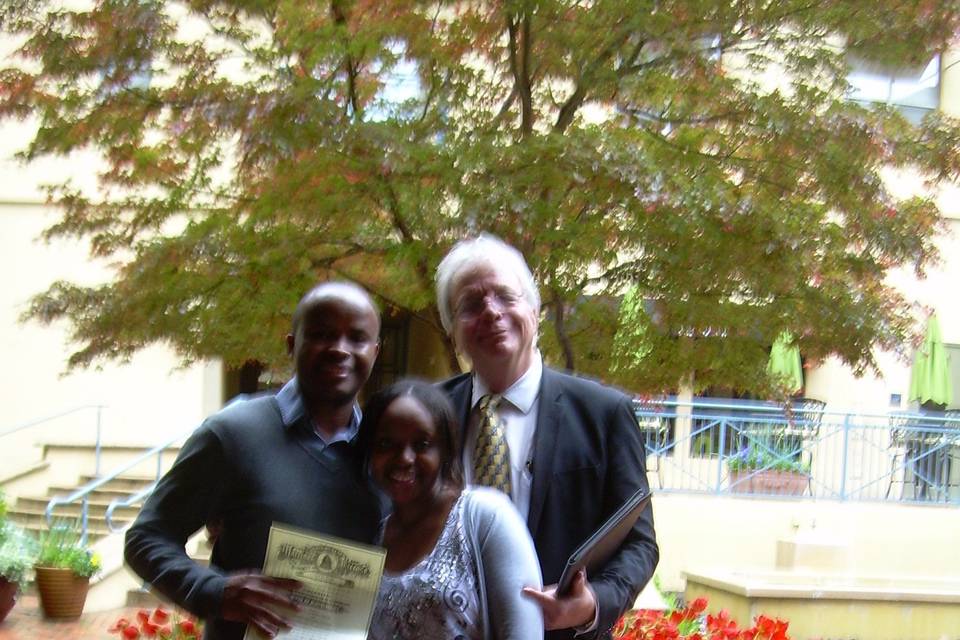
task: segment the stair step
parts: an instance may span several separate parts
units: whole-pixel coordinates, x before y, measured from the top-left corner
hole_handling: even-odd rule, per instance
[[[152,476],[118,476],[107,481],[100,489],[121,490],[125,489],[131,492],[136,492],[154,483],[156,478]],[[80,475],[78,486],[85,485],[98,479],[96,475]]]
[[[88,521],[88,526],[87,530],[89,543],[97,540],[113,533],[107,528],[105,524],[93,521]],[[37,535],[47,530],[48,528],[45,520],[28,522],[18,522],[12,518],[10,519],[15,522],[27,531]]]
[[[20,512],[14,511],[7,514],[8,520],[31,529],[34,524],[37,529],[47,529],[47,521],[43,511],[35,512]],[[99,526],[106,530],[106,519],[102,516],[88,515],[88,527]],[[113,523],[119,526],[135,520],[136,514],[119,514],[113,518]],[[79,517],[75,519],[55,513],[53,520],[54,524],[63,519],[79,522]]]
[[[95,452],[97,448],[95,443],[75,443],[45,442],[40,444],[46,450]],[[109,444],[100,444],[100,450],[102,454],[109,453],[116,453],[131,454],[144,453],[152,447],[139,445]],[[177,444],[163,449],[163,455],[164,459],[171,455],[175,457],[179,452],[181,447]]]
[[[133,607],[146,608],[148,609],[163,605],[168,608],[174,606],[165,597],[152,589],[148,588],[132,589],[127,591],[125,607]]]
[[[92,499],[97,499],[104,500],[108,502],[118,497],[125,497],[135,493],[135,491],[111,488],[107,487],[102,487],[93,491],[89,494]],[[52,497],[57,496],[66,496],[75,492],[80,485],[72,487],[61,485],[48,487],[48,496]]]
[[[44,512],[50,501],[50,497],[22,497],[17,498],[15,505],[9,511],[17,511],[25,513]],[[94,514],[103,515],[112,503],[112,500],[92,499],[88,501],[88,514]],[[73,503],[56,505],[55,513],[59,515],[80,515],[82,511],[82,502],[78,501]],[[139,511],[139,507],[134,505],[117,507],[115,513],[135,513]]]

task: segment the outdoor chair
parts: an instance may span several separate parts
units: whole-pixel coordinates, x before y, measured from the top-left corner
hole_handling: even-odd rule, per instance
[[[900,500],[904,497],[907,483],[912,486],[913,500],[935,500],[942,497],[948,501],[951,482],[951,458],[953,434],[943,433],[944,419],[949,416],[945,413],[918,416],[914,415],[892,414],[889,419],[890,427],[890,443],[889,447],[891,463],[888,486],[885,497],[889,498],[894,483],[901,483]]]
[[[820,428],[826,403],[822,401],[810,398],[800,398],[792,402],[793,430],[796,432],[796,436],[799,440],[798,444],[800,462],[807,468],[812,470],[813,458],[813,450],[819,440]],[[808,475],[808,494],[813,495],[812,479],[813,475],[811,471]]]
[[[944,424],[947,431],[945,435],[946,440],[945,449],[945,476],[944,489],[947,501],[960,501],[960,410],[953,409],[944,412]]]
[[[674,418],[670,416],[660,415],[643,412],[636,415],[642,439],[643,440],[647,457],[646,462],[646,472],[655,474],[658,489],[663,487],[662,479],[661,458],[667,454],[673,443]]]
[[[907,439],[906,433],[914,424],[913,417],[901,414],[890,414],[888,421],[890,429],[890,441],[888,447],[891,462],[888,485],[884,498],[889,498],[894,484],[898,482],[901,486],[900,499],[903,499],[904,487],[908,480],[908,468],[906,455],[907,451],[906,444]],[[910,474],[909,480],[913,480],[912,474]]]

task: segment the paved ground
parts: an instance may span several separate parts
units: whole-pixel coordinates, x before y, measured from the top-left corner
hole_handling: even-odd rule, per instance
[[[0,640],[104,640],[120,637],[107,631],[119,617],[134,618],[138,609],[132,608],[101,612],[84,613],[79,620],[69,621],[51,621],[43,618],[36,595],[24,594],[7,617],[0,625]]]

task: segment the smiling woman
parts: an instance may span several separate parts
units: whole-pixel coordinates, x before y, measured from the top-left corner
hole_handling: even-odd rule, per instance
[[[369,636],[372,640],[441,637],[500,640],[542,637],[543,624],[539,606],[520,595],[523,586],[541,587],[539,566],[527,528],[506,495],[486,488],[464,490],[457,422],[448,399],[435,387],[423,381],[401,381],[372,396],[365,410],[358,440],[371,478],[393,502],[393,512],[387,521],[383,543],[387,550],[386,566]]]

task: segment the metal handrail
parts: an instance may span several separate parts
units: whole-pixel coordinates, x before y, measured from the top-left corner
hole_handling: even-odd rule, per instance
[[[34,427],[71,414],[90,409],[96,409],[95,461],[95,475],[99,475],[100,470],[101,450],[101,439],[102,413],[103,409],[107,408],[107,405],[93,404],[95,405],[81,405],[44,417],[31,420],[24,423],[8,429],[0,433],[0,438],[29,428]]]
[[[108,506],[105,515],[106,524],[111,533],[117,533],[123,530],[124,527],[115,525],[113,521],[113,517],[114,511],[118,508],[126,507],[141,502],[153,492],[158,482],[154,482],[149,485],[138,492],[129,496],[122,498],[115,498]]]
[[[30,420],[25,423],[18,425],[0,433],[0,438],[8,435],[36,425],[88,409],[97,409],[98,413],[98,424],[99,426],[100,411],[108,406],[104,405],[80,405],[78,406],[64,410],[55,414],[36,419]]]
[[[82,522],[81,539],[84,544],[87,539],[88,511],[88,498],[90,493],[153,456],[157,457],[155,478],[153,483],[134,494],[123,498],[117,498],[111,501],[106,510],[105,515],[106,524],[111,533],[116,533],[123,529],[112,522],[115,509],[134,504],[141,501],[153,491],[162,474],[163,453],[168,447],[192,434],[200,426],[197,425],[160,444],[156,445],[139,456],[118,467],[105,476],[99,478],[99,430],[98,434],[98,478],[86,484],[67,496],[56,496],[49,501],[45,511],[45,517],[48,524],[52,524],[54,509],[58,506],[82,500]],[[239,394],[226,403],[224,407],[252,398],[250,394]]]
[[[81,542],[86,544],[88,531],[88,506],[89,496],[92,492],[134,467],[154,456],[157,458],[155,482],[149,487],[151,491],[162,474],[163,453],[168,447],[190,435],[197,427],[191,428],[164,442],[155,446],[128,462],[116,468],[106,475],[91,481],[66,496],[55,496],[49,501],[45,510],[45,517],[48,525],[52,525],[54,509],[59,506],[73,503],[81,499]],[[108,507],[106,519],[108,527],[112,532],[119,531],[112,523],[112,516],[115,509],[122,505],[113,504],[124,499],[115,499]]]
[[[757,476],[775,468],[781,460],[799,463],[807,476],[807,490],[793,495],[796,500],[807,494],[821,499],[935,502],[960,507],[960,417],[956,412],[906,411],[895,408],[884,414],[842,410],[825,411],[822,407],[805,407],[795,414],[776,404],[695,398],[657,397],[637,399],[632,407],[638,419],[648,463],[652,464],[659,487],[665,492],[730,493],[735,484],[729,464],[731,458],[758,453],[758,460],[750,459],[748,469]],[[782,495],[776,491],[750,489],[750,496]],[[891,498],[891,487],[901,485],[900,497]],[[913,489],[912,499],[902,488]],[[742,488],[732,492],[742,495]]]
[[[764,412],[782,415],[786,404],[769,401],[749,400],[716,399],[707,397],[695,397],[690,400],[680,400],[673,396],[665,397],[643,398],[634,399],[635,410],[651,416],[657,415],[662,416],[665,411],[676,411],[680,408],[689,408],[695,411],[733,410],[738,411]],[[886,420],[893,416],[898,418],[933,421],[960,426],[960,418],[948,417],[943,413],[903,411],[899,409],[893,409],[886,413],[867,413],[837,409],[829,410],[825,409],[803,409],[804,413],[843,417],[848,416],[859,418]],[[691,417],[718,417],[714,415],[695,414]]]

